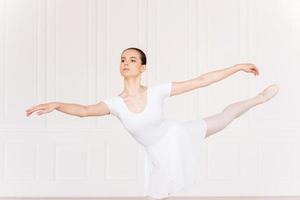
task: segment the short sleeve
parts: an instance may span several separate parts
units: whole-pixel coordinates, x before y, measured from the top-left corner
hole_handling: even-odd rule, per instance
[[[172,86],[172,82],[170,80],[169,82],[165,82],[158,85],[158,89],[159,93],[162,98],[169,97],[170,97],[171,93]]]
[[[111,114],[115,115],[116,113],[115,114],[114,103],[114,98],[113,97],[109,97],[107,98],[102,100],[102,102],[104,102],[107,106],[109,109]]]

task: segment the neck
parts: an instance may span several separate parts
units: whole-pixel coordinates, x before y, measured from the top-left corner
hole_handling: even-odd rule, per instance
[[[140,80],[141,79],[125,79],[124,82],[124,89],[122,93],[126,94],[128,96],[135,96],[145,91],[146,87],[141,85]]]

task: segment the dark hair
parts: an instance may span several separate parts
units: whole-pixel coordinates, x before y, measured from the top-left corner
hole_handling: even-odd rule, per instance
[[[127,50],[134,50],[138,51],[140,55],[141,63],[142,65],[146,65],[147,61],[146,55],[145,54],[141,49],[133,47],[129,47],[131,48],[128,48],[124,50],[123,51],[123,52]]]

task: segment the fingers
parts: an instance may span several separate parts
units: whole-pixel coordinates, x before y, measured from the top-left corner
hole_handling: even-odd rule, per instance
[[[39,111],[38,113],[37,111],[37,115],[40,115],[45,113],[43,111]]]
[[[257,67],[253,64],[253,67],[257,75],[259,74],[259,71]]]
[[[258,76],[258,72],[256,68],[251,68],[250,71],[252,73],[256,76],[257,74]]]
[[[45,114],[51,111],[51,109],[44,109],[46,110],[42,110],[38,112],[37,111],[37,115],[40,115]]]
[[[255,64],[249,63],[243,63],[245,64],[241,64],[244,68],[243,70],[247,72],[252,73],[256,76],[260,74],[259,69],[257,68]]]
[[[254,74],[255,76],[259,75],[259,71],[257,67],[253,64],[249,64],[250,66],[250,72]]]
[[[30,112],[27,112],[27,116],[28,116],[35,112],[36,111],[40,110],[41,111],[37,112],[37,115],[43,114],[44,112],[44,111],[40,109],[36,109]]]
[[[26,112],[29,113],[30,113],[30,114],[34,112],[45,108],[37,108],[39,107],[32,109],[29,111]]]
[[[252,72],[255,76],[259,75],[257,71],[256,70],[252,70]]]
[[[45,104],[40,104],[36,106],[33,106],[25,111],[28,113],[26,115],[28,116],[32,114],[34,112],[40,110],[46,109],[46,108]]]
[[[255,65],[254,67],[254,71],[255,75],[259,75],[259,71],[257,67]]]
[[[33,106],[26,110],[27,111],[29,112],[30,111],[40,105],[36,105],[38,106]]]

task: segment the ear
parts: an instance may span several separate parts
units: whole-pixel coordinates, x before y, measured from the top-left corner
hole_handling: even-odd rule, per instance
[[[142,65],[142,72],[146,71],[146,65]]]

